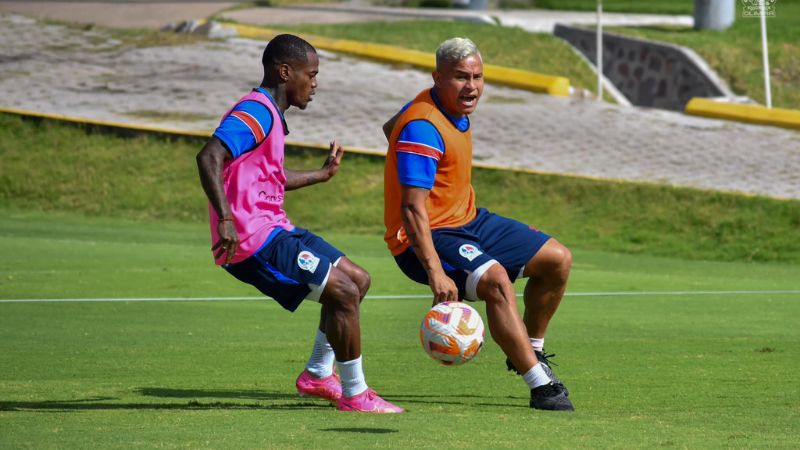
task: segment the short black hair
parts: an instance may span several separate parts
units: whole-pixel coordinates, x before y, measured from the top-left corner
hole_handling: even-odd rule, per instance
[[[308,52],[315,53],[316,51],[312,45],[303,39],[294,35],[288,34],[281,34],[270,40],[264,51],[262,58],[262,64],[266,73],[270,68],[281,64],[304,63],[308,62]]]

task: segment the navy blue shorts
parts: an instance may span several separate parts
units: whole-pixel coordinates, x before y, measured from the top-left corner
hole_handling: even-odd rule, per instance
[[[294,312],[305,298],[318,301],[327,281],[331,268],[344,254],[318,236],[307,230],[297,227],[292,231],[282,231],[273,236],[263,248],[247,259],[238,263],[223,266],[228,272],[241,281],[253,285],[264,294],[275,299],[283,308]]]
[[[495,261],[503,266],[512,282],[522,275],[525,266],[551,236],[518,221],[491,213],[479,207],[475,220],[461,227],[453,228],[440,228],[432,230],[433,243],[445,271],[454,281],[459,290],[460,299],[477,300],[476,287],[480,277]],[[406,251],[395,257],[398,267],[411,279],[422,284],[428,284],[427,274],[410,246]]]

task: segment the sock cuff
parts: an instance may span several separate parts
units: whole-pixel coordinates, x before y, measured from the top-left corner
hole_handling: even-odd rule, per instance
[[[544,343],[544,338],[529,338],[531,345],[535,351],[541,352],[543,351]]]
[[[361,364],[362,360],[362,356],[360,354],[359,357],[355,359],[348,361],[341,362],[337,360],[336,363],[339,367],[348,367],[353,366],[357,364]]]
[[[546,373],[543,368],[541,363],[537,363],[537,364],[524,374],[523,378],[528,385],[532,389],[549,383],[552,381]]]
[[[326,335],[323,331],[318,328],[317,327],[316,337],[315,335],[315,340],[317,343],[325,345],[326,347],[330,347],[330,345]]]

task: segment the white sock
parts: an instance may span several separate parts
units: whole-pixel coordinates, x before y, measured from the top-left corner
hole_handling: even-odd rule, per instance
[[[314,376],[318,378],[324,378],[332,375],[335,356],[332,348],[327,340],[326,336],[321,330],[317,329],[316,336],[311,356],[306,365],[306,369]]]
[[[547,375],[542,367],[540,363],[538,363],[522,376],[531,389],[533,389],[540,386],[548,384],[552,381]]]
[[[538,339],[540,338],[529,338],[532,346],[535,351],[542,352],[543,350],[544,342],[544,338]]]
[[[341,379],[343,392],[342,395],[349,398],[364,392],[367,388],[362,366],[362,357],[361,356],[351,361],[342,362],[336,361]]]

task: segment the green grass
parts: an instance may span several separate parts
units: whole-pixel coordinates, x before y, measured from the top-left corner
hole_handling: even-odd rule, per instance
[[[503,355],[491,339],[476,360],[457,369],[435,365],[419,347],[417,327],[429,300],[367,298],[361,313],[367,382],[410,412],[389,417],[337,413],[326,403],[296,398],[292,382],[308,356],[319,312],[314,304],[305,304],[293,315],[269,301],[69,303],[0,303],[0,448],[526,448],[543,434],[552,448],[700,448],[723,447],[792,448],[800,437],[798,430],[800,391],[790,374],[800,371],[800,333],[794,321],[800,311],[800,294],[714,294],[716,295],[567,296],[549,331],[548,346],[559,354],[556,371],[569,387],[578,411],[573,414],[545,413],[527,409],[527,391],[520,379],[504,371]],[[168,222],[154,224],[60,213],[3,211],[0,217],[0,244],[5,252],[0,264],[0,298],[172,297],[251,296],[257,294],[212,265],[204,225]],[[704,262],[577,250],[569,292],[683,290],[798,290],[800,267],[786,264]],[[373,295],[426,293],[428,289],[405,280],[385,253],[381,239],[323,231],[374,275]]]
[[[403,21],[399,22],[354,23],[329,25],[320,24],[286,27],[280,27],[286,30],[323,36],[384,44],[433,53],[441,42],[455,36],[466,36],[473,40],[479,47],[486,63],[533,71],[540,73],[568,77],[572,87],[591,90],[596,84],[596,78],[590,68],[575,53],[565,41],[550,35],[529,33],[519,28],[507,28],[490,25],[451,21]]]
[[[670,256],[697,259],[774,261],[800,262],[800,202],[674,188],[657,185],[616,183],[567,177],[475,169],[473,179],[480,205],[536,226],[553,235],[572,248]],[[4,161],[0,173],[0,200],[5,207],[16,210],[69,211],[93,217],[116,217],[144,221],[178,221],[203,224],[207,217],[206,200],[199,185],[194,157],[202,145],[198,142],[172,141],[150,137],[130,139],[88,132],[74,127],[45,122],[39,124],[0,114],[0,156]],[[383,232],[383,159],[347,154],[340,174],[329,183],[293,192],[287,196],[287,210],[295,222],[312,229],[379,235]],[[289,151],[286,164],[292,168],[315,168],[321,164],[322,153]]]
[[[614,12],[650,13],[659,14],[693,14],[694,6],[693,0],[603,0],[603,11]],[[561,10],[572,10],[595,11],[597,7],[597,0],[520,0],[537,8]]]
[[[791,375],[800,371],[800,334],[796,322],[800,309],[799,203],[647,185],[613,183],[476,169],[474,179],[480,202],[497,211],[525,220],[555,234],[574,249],[575,263],[567,296],[548,333],[548,348],[558,354],[556,371],[570,388],[576,414],[534,412],[527,407],[527,386],[504,370],[503,355],[491,339],[476,360],[459,369],[434,365],[419,347],[417,327],[429,300],[367,298],[361,313],[366,380],[385,396],[410,410],[407,414],[391,417],[337,413],[328,404],[296,397],[292,383],[307,359],[319,313],[315,304],[305,304],[293,315],[269,301],[0,303],[0,448],[527,448],[531,446],[613,448],[793,448],[800,439],[800,389]],[[45,122],[37,124],[0,114],[0,249],[0,299],[256,296],[256,292],[213,266],[202,195],[193,159],[201,144],[150,138],[124,139]],[[388,256],[380,236],[382,161],[348,154],[341,172],[331,183],[291,193],[287,204],[291,217],[338,245],[373,274],[372,295],[428,295],[428,289],[405,279]],[[290,168],[319,165],[323,154],[292,152],[287,158]],[[785,293],[645,294],[641,291],[793,291]],[[637,295],[577,295],[621,291],[641,293]]]
[[[759,18],[742,18],[741,4],[737,1],[737,13],[734,25],[724,32],[705,30],[699,31],[688,28],[662,27],[622,28],[609,30],[616,32],[686,46],[698,52],[731,87],[736,94],[748,96],[763,104],[765,100]],[[800,27],[800,0],[781,0],[776,3],[776,16],[767,19],[773,106],[800,110],[800,41],[798,31]]]

